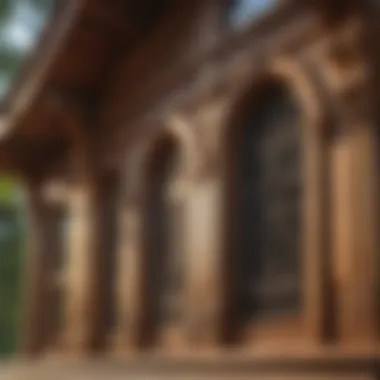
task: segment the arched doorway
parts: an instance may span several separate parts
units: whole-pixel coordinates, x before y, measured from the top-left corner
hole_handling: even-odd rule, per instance
[[[146,201],[144,213],[144,265],[143,294],[145,307],[142,342],[145,345],[152,345],[158,342],[166,332],[169,326],[173,325],[181,318],[182,282],[182,255],[178,248],[178,224],[176,205],[170,197],[170,188],[175,179],[179,160],[178,145],[172,137],[164,137],[156,142],[148,158],[146,169]]]
[[[258,331],[260,325],[281,323],[298,316],[302,312],[301,275],[302,266],[301,249],[301,230],[302,226],[301,213],[303,191],[301,129],[302,113],[290,90],[282,84],[269,82],[265,84],[254,96],[248,96],[239,112],[238,127],[228,137],[228,185],[227,198],[228,212],[226,216],[228,222],[227,241],[228,257],[226,269],[234,285],[226,290],[234,312],[228,318],[228,328],[234,340],[242,333],[250,335],[251,331]]]

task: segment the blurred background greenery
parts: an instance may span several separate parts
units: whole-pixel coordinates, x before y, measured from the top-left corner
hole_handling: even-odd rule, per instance
[[[25,254],[26,230],[25,226],[26,218],[26,208],[22,198],[20,187],[16,179],[5,177],[0,177],[0,356],[6,356],[11,355],[16,349],[18,338],[17,334],[18,330],[21,304],[21,287],[22,283],[21,279],[23,271]]]
[[[0,97],[4,95],[21,68],[28,55],[32,52],[41,31],[45,23],[54,0],[0,0]]]
[[[19,322],[23,263],[25,256],[25,235],[26,209],[19,184],[17,179],[0,174],[0,356],[8,356],[15,352],[17,341],[17,334]],[[37,40],[48,16],[53,0],[0,0],[0,103],[25,61],[28,55],[32,53]]]

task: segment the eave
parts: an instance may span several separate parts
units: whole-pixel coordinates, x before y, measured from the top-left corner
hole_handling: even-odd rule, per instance
[[[58,2],[57,9],[46,28],[37,48],[1,106],[3,118],[0,137],[0,149],[14,156],[20,153],[10,152],[8,146],[13,146],[16,140],[21,139],[26,147],[25,141],[30,141],[30,145],[37,145],[35,140],[44,141],[42,148],[51,151],[47,145],[62,142],[67,139],[66,126],[62,124],[49,99],[58,97],[65,102],[83,110],[96,108],[97,102],[101,101],[102,88],[107,81],[108,76],[120,55],[133,48],[134,44],[150,29],[157,14],[154,10],[161,4],[154,0],[131,0],[127,1],[107,0],[73,0],[63,6],[63,2]],[[29,152],[29,158],[19,158],[30,163],[34,158]],[[38,166],[41,162],[35,162],[33,166]],[[0,170],[4,168],[0,161]],[[24,171],[29,169],[17,168]],[[28,155],[25,151],[22,155]]]

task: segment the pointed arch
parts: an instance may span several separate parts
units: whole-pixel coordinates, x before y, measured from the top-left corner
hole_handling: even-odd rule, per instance
[[[262,330],[267,338],[273,326],[282,326],[296,336],[311,336],[321,340],[324,321],[325,305],[324,273],[326,240],[324,225],[327,217],[325,192],[327,171],[323,148],[324,122],[325,112],[310,73],[301,62],[279,58],[254,85],[243,87],[227,122],[223,144],[226,152],[225,169],[225,230],[224,275],[226,280],[225,295],[225,331],[227,341],[234,340],[242,334],[250,338],[252,331],[257,338]]]

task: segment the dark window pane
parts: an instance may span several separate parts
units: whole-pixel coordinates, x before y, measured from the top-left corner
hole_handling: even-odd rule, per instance
[[[175,168],[178,163],[178,156],[174,142],[168,139],[161,142],[153,156],[149,176],[150,192],[147,215],[147,258],[149,270],[148,280],[150,289],[150,297],[153,303],[153,323],[155,328],[178,320],[180,315],[181,287],[182,275],[181,271],[180,254],[175,248],[174,242],[176,230],[173,224],[175,216],[175,207],[170,201],[169,188],[173,181]]]
[[[238,314],[243,321],[265,317],[273,317],[281,315],[298,313],[300,308],[300,209],[302,192],[300,134],[300,112],[291,95],[286,89],[279,86],[272,86],[258,96],[245,121],[240,142],[236,150],[237,158],[237,184],[236,233],[235,238],[238,261]]]
[[[105,238],[102,256],[104,283],[104,295],[105,307],[103,308],[104,312],[105,324],[107,335],[111,335],[116,332],[117,315],[116,314],[116,299],[115,295],[117,271],[116,272],[118,240],[118,224],[120,191],[119,182],[117,179],[117,173],[110,175],[105,181],[103,199],[103,216],[104,239]]]

